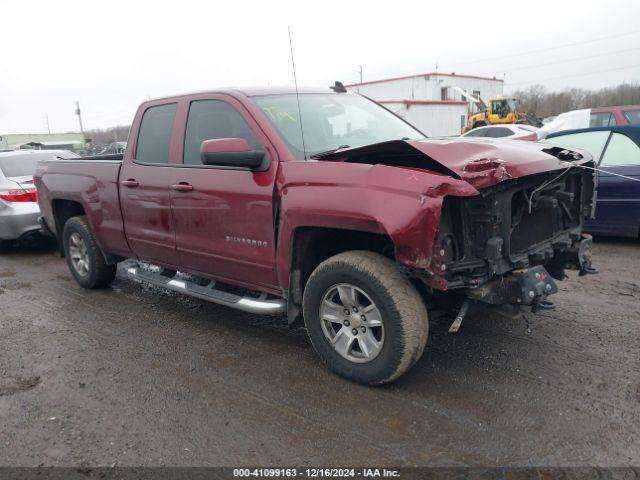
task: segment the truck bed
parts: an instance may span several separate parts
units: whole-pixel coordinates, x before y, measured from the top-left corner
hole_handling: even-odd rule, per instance
[[[36,173],[39,195],[45,200],[41,203],[43,216],[50,230],[59,237],[62,233],[62,226],[55,221],[54,209],[70,208],[70,203],[77,202],[90,210],[85,213],[92,217],[92,223],[95,228],[96,239],[99,245],[104,251],[122,254],[129,252],[129,248],[125,238],[123,222],[119,199],[119,175],[122,162],[122,155],[103,156],[51,160],[39,162]]]

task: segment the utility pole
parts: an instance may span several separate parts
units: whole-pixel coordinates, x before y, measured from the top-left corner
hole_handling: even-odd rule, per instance
[[[76,101],[76,107],[75,114],[78,115],[79,121],[80,130],[83,138],[83,143],[85,142],[85,138],[82,121],[81,114],[80,106],[78,101]]]
[[[48,134],[51,134],[49,119],[48,114],[46,114],[45,117],[46,124],[47,128]]]

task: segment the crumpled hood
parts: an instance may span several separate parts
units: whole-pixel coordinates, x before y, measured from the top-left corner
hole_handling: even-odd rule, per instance
[[[507,139],[499,140],[454,138],[456,139],[397,140],[342,150],[322,157],[321,159],[363,163],[382,163],[393,166],[423,169],[449,175],[466,181],[476,188],[485,188],[507,180],[568,167],[566,161],[575,161],[579,164],[590,162],[592,156],[582,151],[571,151],[542,143]]]

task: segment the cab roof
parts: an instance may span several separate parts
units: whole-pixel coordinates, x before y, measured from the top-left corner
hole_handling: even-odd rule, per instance
[[[228,94],[233,96],[239,94],[247,97],[273,95],[279,95],[296,94],[296,88],[293,86],[263,86],[261,87],[227,87],[215,89],[191,92],[177,95],[167,96],[154,98],[143,103],[155,102],[161,100],[170,100],[205,94]],[[349,94],[348,92],[342,93],[336,93],[328,87],[298,87],[298,93],[303,94],[336,94],[342,95]]]

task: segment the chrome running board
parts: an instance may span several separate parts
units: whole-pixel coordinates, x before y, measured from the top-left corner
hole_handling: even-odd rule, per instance
[[[176,279],[165,276],[160,273],[144,270],[134,266],[127,269],[127,271],[130,277],[161,287],[197,298],[215,303],[253,314],[272,315],[282,315],[286,313],[286,302],[283,298],[275,299],[267,299],[267,295],[264,293],[258,297],[243,297],[227,292],[215,289],[215,282],[211,281],[208,285],[200,285],[186,279]]]

